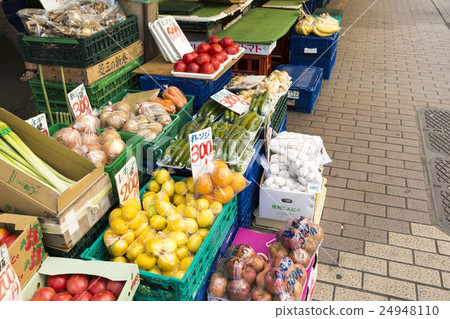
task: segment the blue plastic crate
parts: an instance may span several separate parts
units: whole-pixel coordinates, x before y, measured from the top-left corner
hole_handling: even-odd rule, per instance
[[[287,114],[286,114],[281,124],[280,128],[278,132],[282,132],[287,130]]]
[[[251,184],[238,194],[238,211],[239,227],[244,228],[248,228],[250,227],[253,215],[252,214],[255,207],[259,201],[259,183],[262,175],[263,169],[261,165],[259,160],[261,156],[264,152],[263,144],[264,140],[259,140],[255,146],[255,152],[248,166],[244,176]],[[257,189],[256,193],[253,191]]]
[[[145,75],[141,76],[141,86],[142,90],[150,90],[160,88],[166,86],[176,86],[185,94],[191,95],[195,96],[194,103],[194,112],[200,109],[203,104],[210,96],[223,88],[231,79],[231,68],[227,71],[215,81],[189,79],[173,77],[153,76]]]
[[[311,57],[302,55],[293,55],[291,52],[290,59],[290,64],[297,65],[302,65],[307,67],[312,66],[324,69],[323,70],[323,79],[329,79],[331,72],[336,60],[336,56],[337,50],[334,55],[330,58],[323,58],[325,57],[319,58],[315,56]]]
[[[276,69],[278,70],[287,72],[292,78],[292,84],[288,92],[288,99],[287,104],[289,109],[300,112],[311,113],[321,88],[322,82],[322,69],[317,67],[307,67],[300,65],[281,65]]]
[[[313,57],[319,57],[317,56],[331,58],[337,49],[338,40],[339,36],[339,32],[334,33],[332,36],[326,37],[320,37],[312,34],[307,36],[297,34],[294,29],[291,32],[291,54],[296,55],[301,55]]]
[[[206,301],[207,299],[207,289],[208,281],[213,272],[216,265],[218,261],[233,241],[236,235],[239,228],[237,216],[222,246],[216,256],[213,262],[210,270],[196,297],[195,301]]]

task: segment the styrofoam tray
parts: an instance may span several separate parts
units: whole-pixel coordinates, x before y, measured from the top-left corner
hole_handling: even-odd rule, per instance
[[[245,50],[247,49],[241,47],[240,48],[237,54],[233,55],[228,55],[229,59],[230,57],[235,60],[236,59],[243,55]]]
[[[177,72],[173,70],[171,72],[172,75],[176,77],[187,78],[192,79],[207,80],[211,80],[213,79],[223,70],[225,63],[222,63],[220,67],[215,73],[211,74],[194,73],[186,72]]]

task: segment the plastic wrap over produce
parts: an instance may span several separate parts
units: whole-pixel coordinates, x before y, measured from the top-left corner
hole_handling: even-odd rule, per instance
[[[21,9],[17,13],[26,29],[30,35],[42,37],[58,37],[77,38],[90,36],[98,31],[126,20],[126,16],[122,9],[117,4],[110,6],[104,2],[96,0],[91,1],[74,1],[70,5],[63,8],[52,11],[47,11],[43,9]]]
[[[319,189],[322,181],[322,175],[323,165],[332,162],[325,150],[322,139],[318,136],[313,136],[290,132],[285,131],[277,135],[270,143],[270,149],[271,153],[269,170],[266,175],[266,180],[262,186],[271,189],[278,189],[286,191],[301,192],[311,192],[312,189]]]
[[[293,301],[297,301],[301,300],[307,277],[307,273],[305,267],[300,264],[296,264],[291,258],[287,256],[274,258],[268,262],[261,256],[255,253],[251,246],[244,244],[231,246],[217,263],[214,272],[209,280],[207,292],[208,296],[208,300],[213,301],[219,300],[224,301]]]

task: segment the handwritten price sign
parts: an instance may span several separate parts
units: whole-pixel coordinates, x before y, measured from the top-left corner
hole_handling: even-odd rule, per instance
[[[88,97],[85,89],[84,84],[82,84],[76,88],[72,91],[68,93],[68,97],[70,105],[72,109],[72,112],[75,118],[77,118],[82,115],[91,113],[92,112],[92,108]]]
[[[135,199],[139,201],[140,197],[139,196],[139,178],[137,169],[136,158],[132,157],[125,165],[115,176],[117,191],[119,195],[119,199],[120,203],[121,203],[128,199]]]
[[[225,89],[223,89],[210,97],[224,106],[237,113],[240,114],[247,112],[248,112],[250,103],[229,91]]]
[[[212,132],[210,127],[203,130],[190,134],[189,135],[191,165],[194,181],[202,172],[203,168],[207,165],[208,161],[208,155],[213,151],[212,136]]]
[[[0,247],[0,301],[12,301],[23,300],[20,283],[16,273],[13,268],[10,261],[8,250],[5,244]]]
[[[42,132],[47,135],[49,135],[48,127],[47,124],[46,115],[47,114],[44,113],[40,114],[25,121],[29,124],[36,128]]]
[[[176,21],[172,16],[162,18],[158,19],[160,25],[162,30],[167,38],[172,44],[176,52],[182,57],[186,53],[192,52],[193,49],[189,42]]]

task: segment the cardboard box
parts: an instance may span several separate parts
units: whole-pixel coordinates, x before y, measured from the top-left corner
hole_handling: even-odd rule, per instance
[[[23,288],[39,268],[45,255],[45,252],[42,240],[42,231],[38,220],[36,217],[26,216],[21,216],[10,214],[0,214],[0,228],[6,228],[11,235],[17,235],[18,237],[8,249],[8,253],[11,261],[12,266],[18,277],[22,288]]]
[[[85,68],[81,68],[63,67],[64,77],[65,83],[72,84],[80,84],[89,85],[100,79],[101,79],[140,57],[144,54],[144,49],[142,41],[139,40],[126,48],[115,53],[108,58],[92,66]],[[46,65],[42,65],[42,73],[45,81],[58,82],[62,82],[61,66]]]
[[[306,193],[292,192],[280,190],[276,190],[260,187],[259,206],[259,217],[272,220],[285,221],[290,218],[297,218],[303,216],[313,221],[314,215],[314,211],[316,198],[316,194]],[[264,176],[263,174],[260,185],[263,185],[264,180]]]
[[[0,108],[0,120],[4,121],[29,147],[35,154],[64,175],[78,182],[59,195],[46,185],[17,169],[5,162],[0,161],[0,209],[6,212],[35,216],[39,217],[44,236],[43,240],[44,244],[64,249],[70,249],[109,209],[114,203],[111,181],[102,167],[96,168],[94,164],[62,145],[5,110]]]
[[[41,267],[24,288],[22,292],[24,300],[30,300],[33,296],[37,289],[46,286],[46,277],[49,275],[72,274],[83,274],[93,276],[99,276],[116,281],[126,281],[122,291],[117,300],[120,301],[129,301],[133,300],[134,295],[139,285],[140,280],[139,275],[139,270],[137,264],[99,261],[85,261],[81,260],[55,257],[49,257],[43,262]]]

